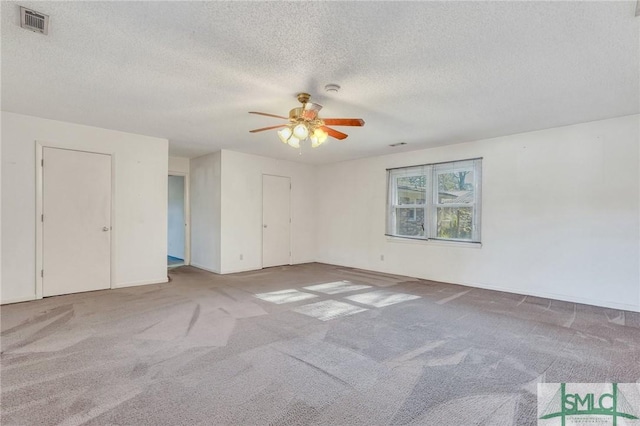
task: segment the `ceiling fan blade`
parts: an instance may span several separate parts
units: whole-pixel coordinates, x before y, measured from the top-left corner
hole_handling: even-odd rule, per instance
[[[308,102],[307,104],[306,102],[304,109],[302,113],[302,117],[307,120],[313,120],[318,116],[318,112],[322,109],[322,105],[314,103]]]
[[[273,114],[258,112],[251,111],[248,113],[253,114],[254,114],[271,117],[284,119],[288,119],[288,117],[281,116]]]
[[[349,126],[363,126],[365,123],[363,119],[357,118],[323,118],[322,120],[326,125]]]
[[[326,126],[322,126],[321,129],[325,131],[328,135],[336,139],[341,140],[345,139],[349,136],[347,134],[340,132],[334,129],[332,129]]]
[[[287,127],[287,125],[283,125],[285,124],[281,125],[273,126],[262,128],[250,130],[251,133],[254,133],[268,130],[280,128]]]

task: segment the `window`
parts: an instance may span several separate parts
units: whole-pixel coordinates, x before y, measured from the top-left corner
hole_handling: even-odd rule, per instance
[[[421,239],[432,239],[471,242],[480,242],[481,159],[468,160],[393,169],[388,170],[388,186],[387,235],[398,237]]]

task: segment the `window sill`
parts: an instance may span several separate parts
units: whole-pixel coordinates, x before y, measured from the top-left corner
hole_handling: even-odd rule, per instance
[[[477,249],[482,249],[482,242],[471,242],[455,241],[441,240],[431,239],[427,240],[412,238],[408,238],[389,236],[387,234],[386,238],[387,242],[393,243],[425,245],[446,246],[466,248]]]

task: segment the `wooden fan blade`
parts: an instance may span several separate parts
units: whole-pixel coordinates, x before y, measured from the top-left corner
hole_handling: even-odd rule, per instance
[[[328,135],[336,139],[341,140],[345,139],[349,136],[347,134],[343,133],[325,126],[321,126],[320,128],[325,131]]]
[[[363,126],[365,123],[363,119],[357,118],[323,118],[322,120],[326,125],[349,126]]]
[[[318,113],[322,108],[322,105],[314,103],[309,102],[305,104],[305,107],[302,113],[302,117],[307,120],[313,120],[317,117]]]
[[[255,114],[265,116],[277,118],[286,119],[288,120],[288,117],[281,116],[273,114],[258,112],[250,111],[249,113],[251,114]]]
[[[280,128],[287,127],[287,125],[283,125],[272,126],[268,127],[251,130],[249,131],[252,133],[254,133],[268,130]]]

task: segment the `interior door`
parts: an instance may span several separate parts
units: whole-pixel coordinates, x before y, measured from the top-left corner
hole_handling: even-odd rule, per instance
[[[290,264],[290,204],[291,182],[289,177],[284,177],[267,175],[263,175],[263,267],[286,265]]]
[[[53,148],[43,148],[43,296],[49,296],[110,288],[111,252],[111,156],[93,153]]]

